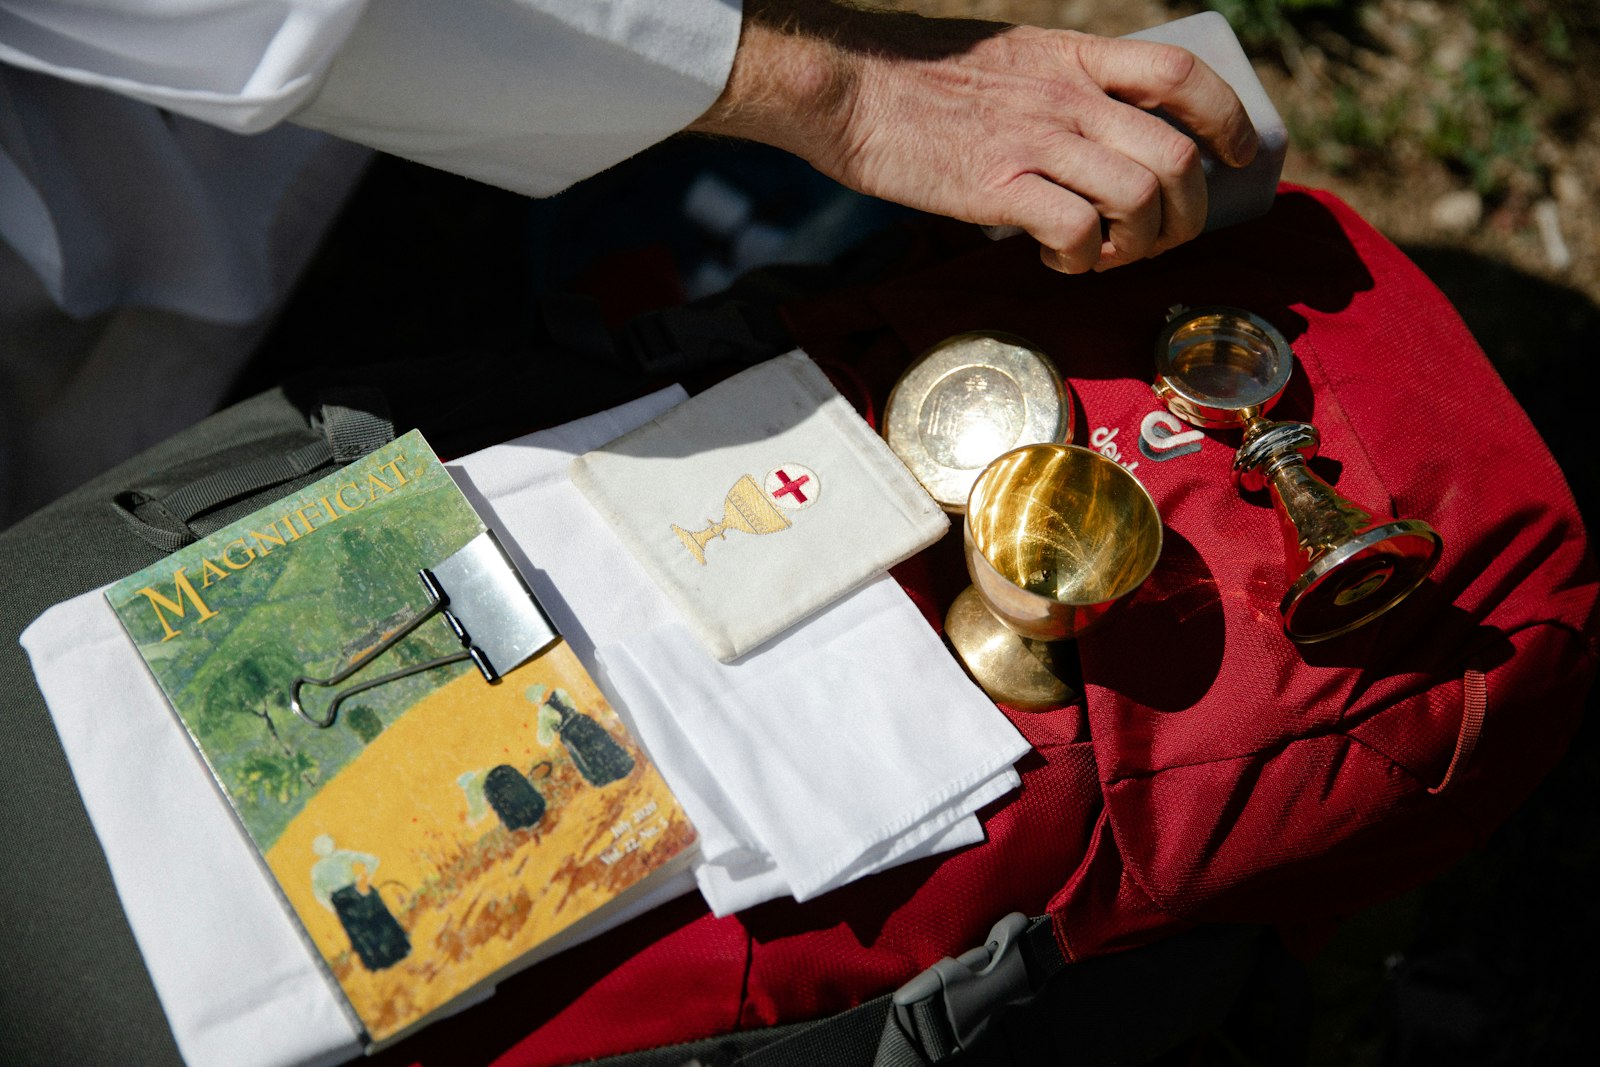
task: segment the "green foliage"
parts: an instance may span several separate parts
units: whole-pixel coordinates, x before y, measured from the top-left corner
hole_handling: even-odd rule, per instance
[[[1513,69],[1504,28],[1529,16],[1521,5],[1499,5],[1480,0],[1471,9],[1477,38],[1468,57],[1455,72],[1440,72],[1441,92],[1431,106],[1431,127],[1424,131],[1423,144],[1429,154],[1467,175],[1478,193],[1491,197],[1504,193],[1515,173],[1535,167],[1530,152],[1535,140],[1535,102]]]
[[[1287,116],[1295,139],[1331,170],[1341,173],[1379,164],[1404,146],[1442,163],[1467,178],[1477,192],[1492,201],[1542,176],[1534,151],[1544,106],[1525,82],[1513,60],[1514,49],[1560,65],[1574,58],[1573,19],[1578,8],[1558,0],[1466,0],[1446,22],[1390,27],[1383,40],[1408,39],[1414,47],[1401,47],[1401,58],[1424,76],[1403,87],[1372,85],[1368,68],[1357,61],[1360,49],[1386,47],[1362,34],[1363,16],[1377,13],[1377,0],[1206,0],[1208,6],[1226,16],[1250,53],[1282,56],[1293,67],[1304,46],[1313,45],[1325,62],[1316,75],[1325,91]],[[1471,36],[1443,41],[1435,38],[1447,25]],[[1443,58],[1447,42],[1455,58]],[[1345,38],[1354,48],[1342,46],[1334,39]]]
[[[1256,51],[1271,48],[1280,48],[1294,36],[1293,19],[1311,14],[1352,16],[1370,0],[1206,0],[1206,6],[1224,15],[1245,48]]]
[[[345,722],[361,739],[365,743],[371,743],[384,730],[384,724],[381,718],[373,708],[365,704],[360,704],[352,707],[344,713]]]
[[[262,803],[285,804],[316,784],[318,767],[315,760],[304,752],[296,752],[291,755],[267,751],[260,751],[247,758],[240,766],[237,779],[243,788],[256,794]]]
[[[1352,173],[1365,166],[1383,166],[1398,142],[1407,135],[1406,122],[1412,99],[1404,92],[1391,94],[1375,109],[1350,86],[1337,84],[1327,96],[1325,106],[1313,112],[1303,108],[1286,116],[1293,140],[1307,147],[1321,164],[1336,173]]]

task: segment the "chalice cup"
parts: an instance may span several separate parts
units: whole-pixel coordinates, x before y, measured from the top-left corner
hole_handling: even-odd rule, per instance
[[[969,673],[994,700],[1025,710],[1058,706],[1074,696],[1061,643],[1081,635],[1144,582],[1160,557],[1162,523],[1150,493],[1119,463],[1074,444],[1033,444],[1007,452],[987,466],[974,482],[963,523],[964,552],[972,585],[958,597],[946,617],[946,633]]]
[[[1424,520],[1379,517],[1338,493],[1308,467],[1321,444],[1316,428],[1305,422],[1275,422],[1265,417],[1287,386],[1292,367],[1292,350],[1280,333],[1266,321],[1239,308],[1213,307],[1194,309],[1174,308],[1157,342],[1155,391],[1170,411],[1194,425],[1209,428],[1239,428],[1245,432],[1231,469],[1235,483],[1242,491],[1268,491],[1283,535],[1289,586],[1279,605],[1285,635],[1302,644],[1331,639],[1362,626],[1395,606],[1422,584],[1439,558],[1443,541]]]

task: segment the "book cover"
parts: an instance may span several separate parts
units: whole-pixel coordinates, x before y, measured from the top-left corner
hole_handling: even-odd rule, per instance
[[[114,585],[107,596],[373,1045],[399,1037],[467,993],[546,954],[691,854],[694,832],[672,794],[563,640],[490,684],[470,661],[426,669],[350,696],[325,729],[292,712],[289,692],[298,675],[324,678],[370,654],[346,686],[463,650],[443,617],[431,618],[380,656],[371,651],[433,602],[417,572],[440,563],[485,531],[484,525],[420,434],[414,433]],[[313,719],[322,716],[334,692],[307,686],[301,697]]]

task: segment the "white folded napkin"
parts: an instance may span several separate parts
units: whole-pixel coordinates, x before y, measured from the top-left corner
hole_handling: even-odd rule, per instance
[[[950,519],[877,433],[873,431],[807,356],[796,350],[743,371],[571,463],[571,478],[711,653],[724,663],[734,660],[942,538]]]
[[[895,862],[972,842],[982,835],[971,812],[1018,783],[1010,764],[1027,749],[1020,736],[958,669],[908,598],[888,578],[875,582],[735,667],[718,664],[683,635],[646,627],[670,616],[667,603],[565,476],[571,458],[643,423],[684,398],[675,388],[574,423],[486,450],[450,466],[460,485],[502,539],[580,658],[596,670],[595,646],[604,645],[615,699],[719,859],[694,875],[718,913],[797,890],[809,895]],[[335,1063],[359,1053],[357,1029],[270,885],[255,853],[101,594],[94,591],[47,610],[22,636],[129,919],[184,1057],[194,1067]],[[762,684],[764,670],[774,683],[764,714],[799,725],[835,715],[849,732],[836,735],[841,755],[879,738],[883,767],[856,766],[870,778],[829,796],[813,789],[804,811],[789,808],[787,793],[758,790],[751,766],[731,767],[718,753],[755,751],[772,719],[730,714]],[[775,837],[773,827],[789,820],[836,827],[852,841],[835,843],[803,827]],[[689,888],[688,875],[665,884],[618,922]],[[680,718],[675,704],[692,692],[708,706]],[[775,784],[796,781],[793,770],[770,776]],[[706,726],[736,733],[708,738]]]
[[[920,618],[907,619],[905,594],[888,578],[859,590],[786,638],[729,665],[713,662],[687,627],[672,621],[598,649],[603,674],[627,708],[646,746],[676,768],[693,769],[710,812],[697,815],[690,798],[683,801],[697,827],[720,822],[717,834],[701,832],[706,862],[698,872],[702,892],[718,914],[740,909],[777,885],[802,902],[865,873],[912,857],[916,848],[949,831],[954,835],[943,847],[969,841],[980,833],[970,813],[1016,785],[1012,764],[1026,747],[987,699],[962,699],[974,689]],[[907,632],[918,626],[929,641]]]

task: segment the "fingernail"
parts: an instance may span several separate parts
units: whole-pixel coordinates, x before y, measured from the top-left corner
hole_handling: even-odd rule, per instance
[[[1259,139],[1253,126],[1247,125],[1238,131],[1229,147],[1230,158],[1235,166],[1244,166],[1249,164],[1253,159],[1259,147]]]

